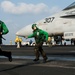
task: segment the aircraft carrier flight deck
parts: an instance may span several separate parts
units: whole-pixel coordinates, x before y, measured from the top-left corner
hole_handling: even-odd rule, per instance
[[[30,46],[23,46],[20,48],[18,48],[14,45],[9,45],[11,46],[7,45],[3,45],[5,46],[2,46],[2,49],[7,51],[11,51],[12,52],[12,56],[13,60],[14,61],[10,62],[7,60],[9,59],[3,56],[0,56],[0,75],[31,75],[29,74],[34,75],[75,75],[75,46],[50,46],[52,47],[44,46],[43,48],[46,53],[48,57],[48,59],[46,63],[44,63],[42,62],[42,58],[40,55],[40,60],[38,62],[34,62],[33,60],[35,57],[33,48],[34,50],[34,47]]]

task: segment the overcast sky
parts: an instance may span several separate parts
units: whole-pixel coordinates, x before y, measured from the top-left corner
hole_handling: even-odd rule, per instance
[[[14,45],[15,36],[16,37],[15,33],[22,28],[27,25],[35,22],[51,15],[54,14],[63,9],[75,1],[75,0],[0,0],[0,20],[4,21],[7,26],[9,30],[9,33],[3,37],[6,38],[6,41],[3,41],[4,44],[9,44],[10,42],[11,39]]]

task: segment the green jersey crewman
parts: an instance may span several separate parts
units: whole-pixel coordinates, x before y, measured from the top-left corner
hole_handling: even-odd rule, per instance
[[[1,56],[5,56],[8,57],[8,58],[11,63],[12,59],[11,52],[6,51],[2,51],[1,47],[2,41],[2,37],[3,39],[2,35],[4,35],[8,33],[9,31],[4,22],[2,21],[0,21],[0,54]]]
[[[35,38],[35,42],[36,42],[34,50],[36,57],[34,60],[34,61],[38,61],[39,59],[40,54],[38,53],[40,52],[43,58],[44,63],[47,59],[46,53],[44,52],[42,47],[43,43],[43,42],[48,40],[48,33],[47,32],[40,29],[35,25],[37,24],[33,24],[32,26],[33,32],[33,34],[29,35],[28,38],[30,38],[34,37]]]

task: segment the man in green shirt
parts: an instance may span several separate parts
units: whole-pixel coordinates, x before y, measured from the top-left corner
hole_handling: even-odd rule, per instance
[[[39,59],[40,54],[38,53],[40,52],[43,58],[43,61],[46,62],[47,58],[46,54],[43,50],[42,46],[44,41],[47,41],[48,39],[48,33],[47,32],[40,29],[35,25],[37,24],[33,24],[32,27],[33,30],[33,34],[29,35],[28,38],[30,38],[34,37],[35,38],[35,42],[36,42],[34,50],[36,57],[34,60],[34,61],[38,61]]]
[[[6,51],[2,51],[1,46],[2,42],[2,38],[5,39],[1,36],[7,34],[9,31],[4,22],[0,21],[0,54],[1,56],[5,56],[8,57],[8,58],[11,63],[12,59],[11,52]]]

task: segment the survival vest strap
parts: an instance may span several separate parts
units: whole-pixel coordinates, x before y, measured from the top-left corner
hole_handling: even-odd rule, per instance
[[[2,32],[2,23],[3,23],[0,19],[0,32]]]

